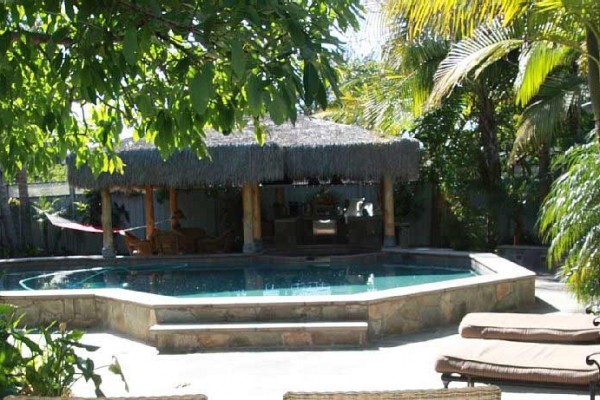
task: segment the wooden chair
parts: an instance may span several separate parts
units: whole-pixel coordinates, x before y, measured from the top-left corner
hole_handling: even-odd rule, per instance
[[[130,255],[134,256],[139,255],[153,255],[153,249],[152,242],[149,240],[139,238],[135,235],[129,231],[124,231],[123,236],[128,249]]]
[[[170,255],[179,253],[178,241],[180,234],[174,231],[160,230],[156,229],[153,233],[151,239],[153,247],[157,253],[162,255],[165,254]]]
[[[178,233],[177,239],[178,253],[188,253],[190,254],[198,252],[197,243],[198,241],[207,237],[208,236],[206,232],[203,228],[197,227],[184,227],[173,230]]]
[[[217,253],[228,252],[232,251],[234,239],[234,230],[228,230],[222,234],[218,237],[212,237],[208,236],[197,241],[197,249],[199,253]]]

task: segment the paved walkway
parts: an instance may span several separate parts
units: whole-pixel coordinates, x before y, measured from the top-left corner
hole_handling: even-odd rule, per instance
[[[349,351],[336,351],[244,352],[202,353],[183,355],[159,355],[153,347],[118,336],[104,333],[90,333],[84,337],[86,343],[100,345],[101,349],[91,355],[97,365],[107,365],[115,355],[121,364],[131,391],[126,392],[119,378],[103,370],[105,394],[111,396],[166,395],[204,393],[212,400],[229,400],[233,399],[256,400],[280,400],[287,390],[301,391],[395,390],[399,389],[442,388],[439,376],[432,368],[438,351],[459,339],[454,326],[389,340],[376,349]],[[577,312],[583,310],[560,284],[547,277],[538,277],[536,284],[537,302],[533,312]],[[582,399],[589,398],[588,394],[502,386],[503,399]],[[73,394],[90,396],[94,393],[86,383],[80,382],[76,386]]]

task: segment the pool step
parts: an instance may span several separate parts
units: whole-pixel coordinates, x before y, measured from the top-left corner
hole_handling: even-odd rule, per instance
[[[263,299],[255,301],[243,298],[243,302],[232,302],[220,304],[200,305],[189,304],[184,307],[178,305],[161,307],[156,309],[156,323],[168,325],[183,324],[229,324],[264,323],[283,323],[292,322],[296,323],[325,322],[366,321],[369,317],[367,304],[349,301],[345,302],[338,300],[312,301],[302,298],[294,301],[289,298],[273,298],[269,303]]]
[[[158,324],[151,327],[150,332],[155,335],[157,347],[160,352],[173,353],[180,353],[205,350],[205,351],[229,349],[295,349],[355,347],[363,347],[367,345],[367,339],[368,323],[363,321],[353,322],[315,322],[299,323],[295,322],[285,323],[236,323],[214,324]]]

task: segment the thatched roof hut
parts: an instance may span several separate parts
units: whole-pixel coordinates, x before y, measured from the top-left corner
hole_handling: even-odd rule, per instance
[[[361,128],[308,117],[300,116],[295,125],[287,123],[279,126],[267,121],[267,137],[263,147],[257,143],[252,126],[226,136],[213,130],[207,130],[205,139],[211,158],[199,159],[189,150],[179,151],[164,161],[154,145],[141,141],[125,140],[117,152],[125,163],[124,174],[113,174],[103,173],[96,179],[88,167],[75,168],[73,159],[69,161],[69,184],[79,187],[98,189],[112,187],[141,187],[145,185],[177,187],[181,188],[215,184],[240,185],[250,182],[270,182],[288,179],[302,179],[308,177],[330,177],[335,176],[356,181],[377,181],[385,174],[394,178],[408,181],[418,178],[419,142],[411,139],[382,137]]]

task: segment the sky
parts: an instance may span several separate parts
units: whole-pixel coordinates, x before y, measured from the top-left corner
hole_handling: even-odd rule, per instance
[[[385,39],[385,32],[380,4],[380,0],[363,0],[362,3],[365,9],[365,15],[360,25],[360,29],[356,32],[347,32],[341,36],[346,43],[347,52],[351,59],[363,59],[369,57],[377,59],[381,58],[381,48]]]

